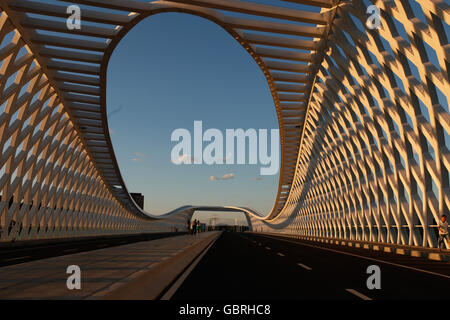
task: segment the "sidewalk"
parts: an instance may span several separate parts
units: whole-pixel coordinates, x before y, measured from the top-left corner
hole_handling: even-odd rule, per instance
[[[197,252],[200,248],[205,247],[218,236],[218,232],[200,233],[197,238],[191,235],[184,235],[130,244],[35,261],[4,267],[0,267],[0,299],[100,299],[134,279],[154,270],[160,265],[165,264],[171,260],[195,248]],[[66,273],[68,265],[78,265],[81,270],[81,290],[69,290],[65,284],[70,274]]]

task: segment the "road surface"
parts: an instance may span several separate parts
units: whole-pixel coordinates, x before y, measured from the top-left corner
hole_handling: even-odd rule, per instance
[[[385,299],[450,299],[450,264],[446,262],[439,262],[421,258],[404,257],[392,254],[363,249],[347,249],[341,246],[322,246],[285,238],[246,233],[235,233],[225,232],[208,251],[171,297],[172,300],[179,300],[298,299],[380,300]],[[367,268],[371,265],[379,265],[381,274],[380,280],[381,288],[369,290],[366,283],[371,274],[367,274]]]

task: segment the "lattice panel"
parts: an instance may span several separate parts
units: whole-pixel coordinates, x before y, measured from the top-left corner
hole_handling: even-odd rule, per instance
[[[12,25],[4,11],[0,17],[0,90],[2,94],[0,100],[0,197],[0,215],[1,241],[9,241],[15,239],[29,239],[76,236],[84,235],[146,231],[152,230],[161,231],[172,228],[171,220],[160,223],[152,223],[139,219],[123,208],[106,187],[85,150],[82,142],[58,96],[18,32]]]
[[[161,1],[131,0],[108,1],[100,0],[69,0],[65,1],[51,0],[0,0],[0,5],[9,15],[10,20],[18,29],[43,68],[50,82],[59,95],[80,135],[92,160],[110,190],[123,205],[137,216],[151,219],[156,217],[138,207],[130,195],[120,172],[110,137],[106,117],[106,73],[110,57],[117,45],[132,28],[141,21],[157,14],[173,12],[195,15],[211,21],[225,29],[252,57],[266,77],[276,110],[280,132],[281,165],[277,196],[269,217],[276,217],[285,205],[295,172],[300,139],[314,77],[320,64],[329,28],[328,21],[334,14],[337,0],[309,0],[299,3],[276,0],[265,3],[259,3],[252,0],[183,0]],[[78,6],[82,12],[81,30],[67,28],[67,8],[70,4]]]
[[[279,218],[268,223],[260,223],[258,228],[278,232],[286,232],[300,235],[436,247],[437,222],[441,215],[450,211],[449,184],[450,157],[449,74],[449,38],[450,7],[441,1],[412,1],[374,1],[381,10],[382,28],[377,30],[368,30],[365,26],[367,18],[366,9],[371,1],[355,1],[341,5],[333,22],[328,41],[329,50],[318,73],[312,99],[308,111],[295,180],[286,206]]]

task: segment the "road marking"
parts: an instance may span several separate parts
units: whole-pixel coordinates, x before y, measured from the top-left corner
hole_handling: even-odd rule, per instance
[[[372,299],[361,293],[353,289],[347,289],[345,290],[360,298],[363,300],[372,300]]]
[[[14,258],[4,259],[4,261],[12,261],[22,259],[26,259],[31,257],[29,256],[21,256],[23,257],[18,257]]]
[[[277,255],[284,257],[285,255],[281,253],[277,253]]]
[[[372,258],[351,253],[337,250],[318,246],[289,240],[277,238],[272,236],[259,234],[260,236],[281,241],[292,243],[299,245],[311,247],[333,252],[347,255],[357,257],[368,260],[387,264],[408,269],[416,271],[430,274],[450,279],[450,276],[430,271],[416,268],[386,261],[374,258]]]
[[[296,264],[307,270],[311,271],[313,269],[301,263],[298,263]]]
[[[265,249],[270,250],[271,250],[271,248],[266,246]]]

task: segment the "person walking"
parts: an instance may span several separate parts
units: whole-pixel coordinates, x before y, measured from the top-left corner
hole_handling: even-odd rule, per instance
[[[201,221],[197,220],[196,225],[196,235],[198,236],[200,229],[200,222]]]
[[[191,220],[190,224],[190,228],[189,230],[191,235],[194,235],[195,233],[195,222],[196,222],[195,220]]]
[[[442,251],[441,246],[441,244],[444,244],[444,249],[449,240],[448,225],[447,219],[445,214],[443,214],[439,222],[438,226],[439,232],[439,236],[438,245],[439,251]]]

